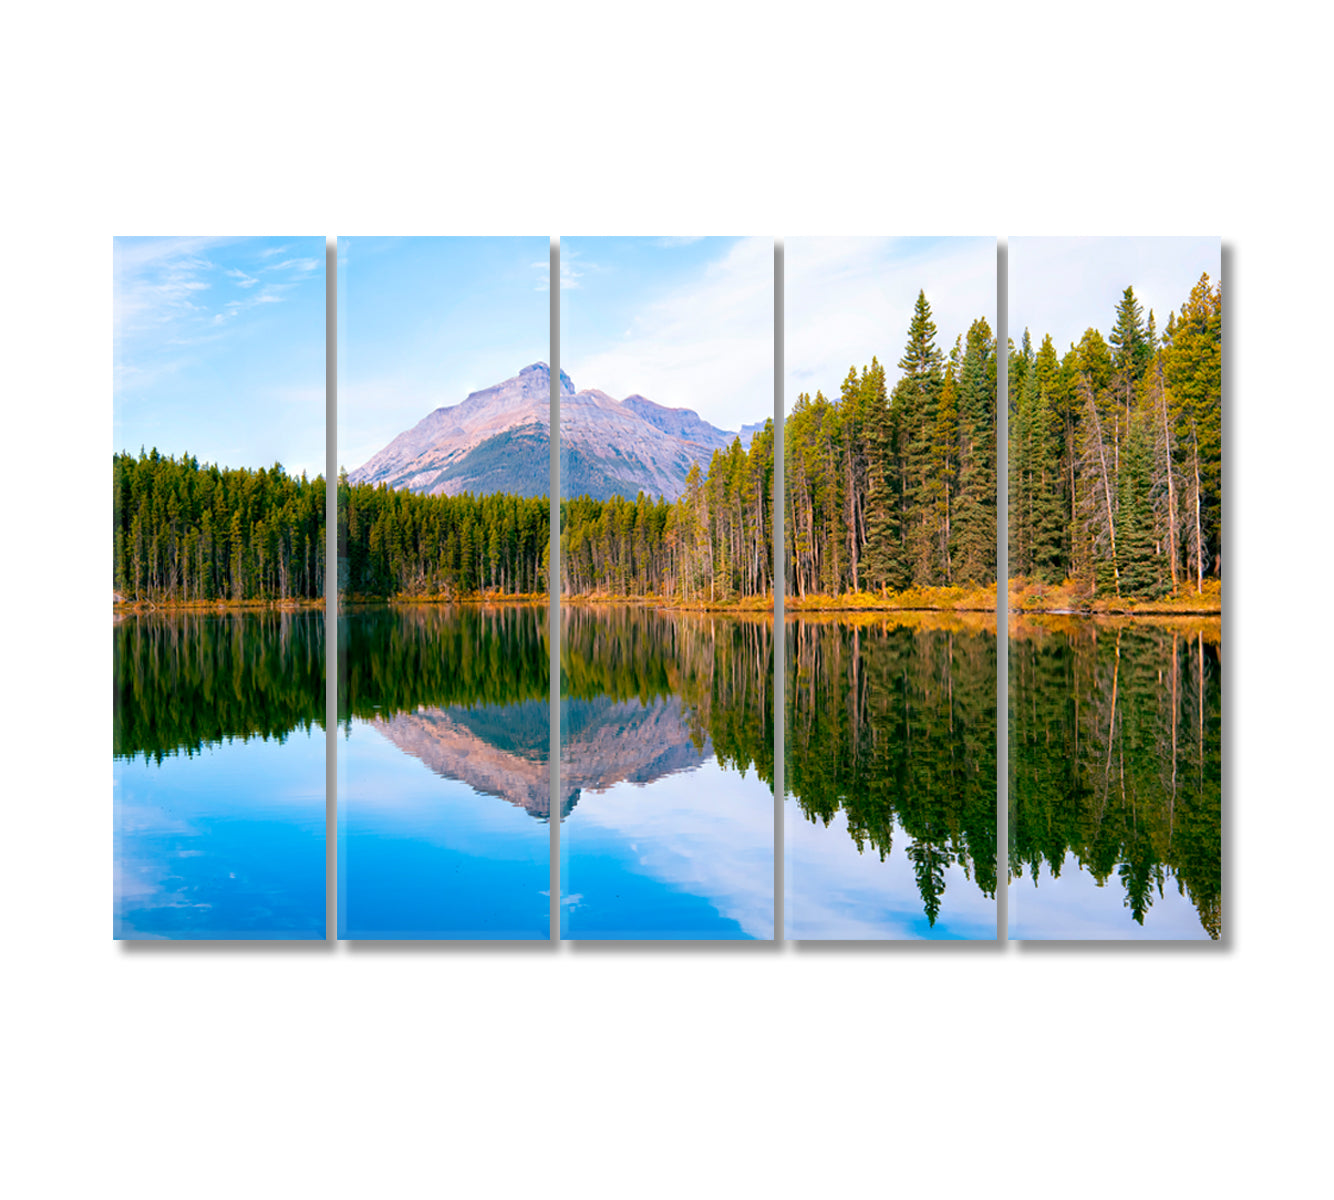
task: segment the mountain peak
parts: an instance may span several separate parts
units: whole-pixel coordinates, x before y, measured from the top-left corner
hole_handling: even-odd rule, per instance
[[[348,475],[353,483],[367,482],[431,494],[507,492],[527,496],[545,495],[549,482],[550,436],[550,365],[539,360],[524,367],[512,378],[472,393],[457,405],[436,409]],[[737,435],[714,427],[692,409],[664,407],[635,392],[622,402],[594,388],[577,393],[569,376],[560,371],[562,480],[568,495],[635,497],[640,491],[672,500],[681,494],[691,464],[707,465],[714,450],[727,449]]]
[[[539,361],[521,369],[517,378],[525,380],[530,376],[536,375],[542,381],[549,382],[550,370],[547,363]],[[575,389],[571,379],[562,369],[559,374],[561,394],[574,394]]]

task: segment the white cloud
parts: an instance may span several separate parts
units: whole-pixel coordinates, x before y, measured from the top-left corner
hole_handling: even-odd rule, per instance
[[[192,297],[209,289],[210,283],[204,276],[214,266],[202,253],[219,240],[206,238],[169,238],[140,242],[117,240],[113,257],[114,288],[113,319],[118,338],[139,330],[159,327],[205,311]]]
[[[304,274],[308,274],[314,271],[319,265],[319,261],[312,258],[294,258],[264,267],[263,271],[292,271]]]
[[[984,317],[996,332],[996,246],[993,238],[903,239],[889,238],[791,238],[784,246],[784,327],[785,407],[790,410],[800,391],[835,396],[850,367],[868,366],[874,355],[886,369],[889,387],[900,377],[897,369],[918,292],[924,289],[937,330],[937,344],[945,354],[977,317]]]
[[[1127,286],[1132,286],[1146,318],[1152,308],[1159,332],[1166,326],[1169,313],[1179,309],[1204,271],[1217,283],[1221,267],[1221,243],[1218,237],[1130,237],[1074,238],[1023,237],[1010,239],[1008,248],[1009,326],[1011,339],[1019,346],[1025,327],[1031,331],[1035,347],[1049,333],[1059,354],[1065,352],[1091,326],[1108,335],[1115,319],[1115,310]]]
[[[746,779],[709,758],[695,770],[659,778],[647,786],[622,782],[600,792],[585,790],[562,828],[562,855],[569,855],[563,877],[571,884],[579,878],[580,830],[592,825],[611,834],[628,850],[626,868],[649,876],[682,891],[705,898],[722,916],[735,920],[746,933],[757,938],[773,937],[773,796],[752,770]]]
[[[773,413],[773,241],[768,238],[748,238],[735,243],[722,258],[708,265],[701,278],[679,287],[635,313],[620,343],[562,364],[579,386],[599,388],[618,398],[637,392],[662,405],[694,409],[713,424],[729,429],[764,420]],[[562,247],[562,273],[567,253]]]
[[[539,292],[545,292],[549,291],[549,262],[534,262],[530,264],[530,268],[537,272],[537,281],[534,289]]]
[[[585,272],[589,270],[595,271],[600,269],[597,265],[584,260],[577,250],[561,246],[559,258],[560,287],[562,291],[578,289]]]

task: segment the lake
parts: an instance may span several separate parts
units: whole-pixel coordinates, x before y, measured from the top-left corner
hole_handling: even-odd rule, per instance
[[[549,936],[550,736],[548,611],[544,605],[502,604],[383,606],[350,609],[339,618],[339,937],[353,939],[546,940]]]
[[[324,615],[323,611],[127,615],[113,626],[113,750],[114,936],[119,939],[323,939],[325,935],[325,852]]]
[[[1217,939],[1221,932],[1221,623],[1218,618],[1128,619],[1022,616],[1010,621],[1010,676],[1010,937],[1029,939]]]
[[[566,605],[562,610],[561,677],[561,937],[573,939],[772,939],[774,930],[773,620],[664,611],[638,606]]]
[[[786,630],[785,761],[785,933],[788,938],[817,940],[994,939],[996,935],[996,623],[993,614],[863,614],[789,617]]]
[[[549,639],[545,606],[368,606],[339,617],[339,934],[352,939],[546,939],[549,933],[550,795]],[[765,619],[571,604],[561,612],[561,936],[576,939],[763,939],[773,937],[773,624]],[[312,611],[130,615],[116,621],[114,636],[114,935],[126,939],[324,938],[325,878],[324,614]],[[993,938],[995,931],[995,637],[990,615],[863,614],[789,618],[786,630],[785,936],[797,939]],[[1016,617],[1010,625],[1009,937],[1031,939],[1217,938],[1221,931],[1221,628],[1217,619],[1119,619]]]

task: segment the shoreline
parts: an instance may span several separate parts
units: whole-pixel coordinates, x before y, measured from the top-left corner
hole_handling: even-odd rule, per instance
[[[141,601],[113,601],[113,615],[140,615],[158,613],[215,613],[253,611],[306,611],[321,610],[325,608],[325,598],[292,600],[204,601],[179,601],[163,602]]]
[[[984,614],[998,612],[993,588],[985,590],[919,589],[890,596],[856,593],[837,597],[822,595],[784,598],[786,616],[805,616],[891,613]],[[1051,597],[1052,603],[1027,604],[1012,592],[1008,616],[1040,616],[1148,618],[1177,617],[1222,618],[1221,596],[1217,588],[1198,600],[1104,600],[1081,604],[1067,597]],[[575,607],[637,607],[669,612],[734,614],[741,616],[774,616],[774,595],[729,602],[687,601],[653,595],[628,597],[594,593],[560,597],[560,604]],[[150,614],[319,611],[326,608],[326,598],[293,600],[201,601],[113,601],[114,616]],[[546,593],[506,595],[474,594],[455,596],[341,596],[338,601],[339,610],[374,607],[495,606],[549,606]]]

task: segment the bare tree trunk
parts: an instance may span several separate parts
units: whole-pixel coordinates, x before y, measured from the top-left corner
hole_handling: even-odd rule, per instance
[[[1177,505],[1174,480],[1172,447],[1166,402],[1166,392],[1163,377],[1160,355],[1156,367],[1159,401],[1164,433],[1164,453],[1167,482],[1169,515],[1168,546],[1173,596],[1177,594],[1179,585],[1177,562]]]
[[[1103,482],[1113,570],[1116,593],[1119,598],[1119,568],[1117,558],[1115,536],[1115,519],[1112,502],[1105,450],[1099,418],[1091,389],[1086,385],[1090,412],[1093,418]]]
[[[1201,521],[1200,484],[1198,442],[1198,436],[1192,424],[1192,449],[1194,481],[1194,510],[1196,554],[1197,594],[1202,594],[1202,558],[1203,550]]]

